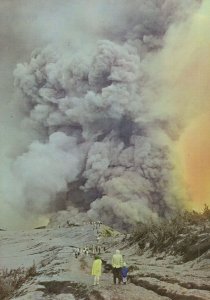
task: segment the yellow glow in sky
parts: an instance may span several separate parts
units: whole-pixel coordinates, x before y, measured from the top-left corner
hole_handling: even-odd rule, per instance
[[[180,139],[179,148],[180,157],[182,161],[183,175],[185,181],[186,187],[188,190],[190,198],[192,202],[191,207],[199,210],[203,208],[205,203],[210,206],[210,114],[205,114],[207,115],[202,116],[194,121],[192,123],[185,131]]]

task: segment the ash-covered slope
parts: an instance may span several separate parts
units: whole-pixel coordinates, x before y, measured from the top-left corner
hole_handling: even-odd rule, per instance
[[[201,254],[203,258],[208,257],[208,251],[210,248],[210,210],[206,205],[202,214],[194,211],[190,212],[180,212],[170,219],[157,222],[148,222],[144,224],[143,223],[138,225],[131,239],[131,243],[138,243],[139,249],[139,254],[149,250],[154,254],[161,253],[176,255],[180,256],[184,262],[191,261],[195,259],[200,259]],[[204,260],[203,263],[205,265]]]
[[[210,272],[207,265],[209,257],[209,251],[207,251],[201,256],[187,263],[182,263],[182,257],[165,253],[152,253],[150,249],[146,249],[139,255],[139,248],[138,244],[129,245],[131,241],[130,237],[115,231],[104,225],[98,225],[96,230],[96,224],[84,223],[69,224],[69,228],[64,228],[54,221],[53,228],[16,232],[8,231],[0,232],[0,252],[1,260],[0,262],[1,272],[3,268],[14,269],[21,267],[29,267],[35,264],[37,274],[32,278],[23,283],[21,287],[13,293],[12,299],[23,300],[33,299],[40,300],[63,300],[67,299],[78,300],[96,300],[100,299],[109,300],[124,300],[128,299],[141,300],[164,300],[168,299],[197,300],[208,300],[210,297],[210,289],[209,280]],[[129,267],[129,280],[127,286],[114,286],[110,266],[112,256],[116,249],[120,249],[126,262]],[[92,246],[101,248],[100,255],[103,261],[103,271],[100,284],[97,288],[93,286],[93,279],[91,275],[91,266],[93,261]],[[76,248],[91,247],[88,255],[83,254],[76,258],[73,251]],[[100,234],[100,241],[96,238]]]

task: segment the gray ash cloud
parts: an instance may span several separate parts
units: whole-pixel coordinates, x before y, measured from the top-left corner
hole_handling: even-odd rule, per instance
[[[90,15],[83,19],[87,7],[84,1],[68,3],[63,0],[63,8],[55,1],[47,1],[42,12],[34,21],[29,33],[25,31],[26,39],[37,28],[44,26],[40,36],[42,46],[46,42],[46,47],[35,49],[27,62],[18,64],[14,72],[14,82],[19,93],[18,100],[23,115],[21,123],[22,129],[37,133],[25,150],[14,157],[10,167],[10,175],[13,179],[13,188],[9,193],[4,185],[5,199],[14,195],[20,203],[20,207],[41,214],[50,211],[50,207],[59,208],[55,203],[63,202],[62,207],[75,207],[80,211],[86,211],[89,216],[123,228],[143,220],[148,217],[166,216],[178,206],[177,198],[170,189],[173,166],[170,159],[170,142],[174,136],[169,129],[177,124],[170,124],[168,115],[154,113],[154,96],[158,84],[148,68],[148,61],[152,60],[164,46],[164,37],[171,25],[181,22],[197,7],[199,1],[181,1],[167,0],[163,1],[153,0],[146,1],[136,0],[129,3],[125,1],[114,2],[110,1],[93,1],[94,7]],[[44,18],[45,8],[58,6],[58,15],[53,11],[46,14],[47,21],[54,16],[57,27],[53,36],[51,26],[47,27]],[[42,8],[37,4],[30,2],[35,14]],[[72,15],[72,20],[67,19]]]

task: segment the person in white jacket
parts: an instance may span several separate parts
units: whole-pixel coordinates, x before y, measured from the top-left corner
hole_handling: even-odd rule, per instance
[[[116,254],[113,255],[112,260],[113,279],[115,285],[117,283],[117,279],[118,279],[118,283],[119,285],[122,281],[121,270],[122,270],[123,262],[123,258],[120,252],[120,250],[116,250]]]

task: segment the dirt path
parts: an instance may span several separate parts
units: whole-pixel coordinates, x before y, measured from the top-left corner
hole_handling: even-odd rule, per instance
[[[82,226],[68,229],[55,229],[25,232],[4,232],[0,234],[0,254],[2,257],[0,263],[3,267],[11,268],[26,267],[32,265],[34,258],[37,267],[38,275],[32,280],[24,285],[13,299],[24,300],[34,299],[39,300],[82,300],[151,300],[163,300],[167,299],[176,300],[210,300],[210,286],[209,282],[210,274],[209,270],[199,270],[199,266],[202,262],[194,262],[186,264],[181,264],[171,257],[154,257],[140,256],[136,255],[136,249],[126,247],[122,240],[123,236],[116,238],[109,238],[104,242],[107,250],[100,255],[106,267],[109,266],[112,255],[117,248],[121,247],[124,258],[128,265],[133,270],[129,272],[130,282],[126,285],[114,286],[112,279],[112,275],[105,267],[101,278],[100,287],[93,286],[93,279],[90,274],[93,257],[87,256],[81,256],[76,259],[72,251],[77,247],[83,247],[84,245],[97,243],[95,231],[89,226]]]

